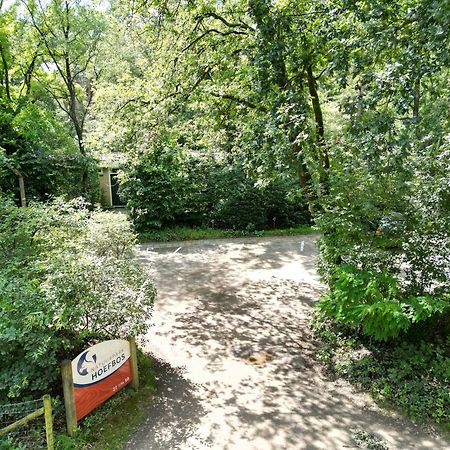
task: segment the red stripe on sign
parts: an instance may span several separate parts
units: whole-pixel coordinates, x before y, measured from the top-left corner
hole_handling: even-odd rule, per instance
[[[128,359],[119,369],[106,378],[97,383],[81,387],[78,386],[74,387],[76,411],[77,420],[80,420],[88,414],[94,409],[131,382],[132,376],[130,359]]]

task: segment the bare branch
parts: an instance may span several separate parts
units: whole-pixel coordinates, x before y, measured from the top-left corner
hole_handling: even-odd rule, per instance
[[[40,44],[40,42],[39,42],[31,60],[27,67],[27,69],[23,72],[23,76],[24,80],[19,93],[19,98],[22,98],[23,96],[27,96],[30,94],[31,90],[31,81],[35,66],[36,61],[38,57],[40,54],[39,50]],[[24,95],[23,92],[24,88],[25,90],[26,88],[25,93]]]
[[[316,81],[320,79],[323,74],[328,70],[329,66],[325,66],[321,72],[316,76],[314,76],[314,78]]]
[[[22,4],[25,6],[29,13],[34,27],[36,29],[50,56],[64,82],[68,87],[69,83],[63,70],[60,65],[56,56],[51,48],[47,39],[46,33],[43,30],[38,24],[32,10],[29,7],[28,2],[22,0]]]
[[[184,48],[183,48],[182,52],[186,51],[192,47],[198,42],[202,39],[209,34],[214,33],[223,36],[234,35],[232,34],[239,35],[248,35],[248,33],[243,31],[231,30],[232,31],[223,32],[216,29],[208,29],[193,41]]]
[[[240,28],[248,30],[253,30],[249,25],[242,21],[242,19],[239,20],[239,23],[232,23],[228,21],[223,17],[216,13],[211,11],[212,12],[207,12],[196,17],[197,23],[196,27],[206,18],[210,17],[218,20],[228,27],[231,28]]]
[[[214,97],[232,101],[252,109],[255,109],[264,112],[268,112],[267,108],[262,105],[259,105],[248,100],[243,98],[241,98],[231,94],[222,94],[213,92],[209,92],[210,95]]]

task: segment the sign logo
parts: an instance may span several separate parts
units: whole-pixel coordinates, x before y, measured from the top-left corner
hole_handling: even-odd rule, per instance
[[[93,354],[91,360],[88,360],[87,357],[89,350],[81,354],[78,361],[77,366],[77,371],[80,376],[84,376],[88,374],[88,369],[86,366],[90,363],[96,363],[97,358],[96,354]]]
[[[81,353],[71,362],[75,402],[76,419],[80,420],[113,395],[130,383],[133,377],[131,368],[130,351],[130,342],[125,340],[118,339],[101,342],[86,350]]]

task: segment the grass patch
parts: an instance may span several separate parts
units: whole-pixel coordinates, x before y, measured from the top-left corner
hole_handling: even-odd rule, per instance
[[[139,233],[139,239],[140,243],[152,241],[164,242],[173,241],[194,240],[218,238],[249,237],[278,236],[300,235],[305,234],[312,234],[318,232],[308,225],[299,225],[299,226],[283,229],[257,230],[224,230],[212,228],[173,227],[159,230],[155,230]]]
[[[129,386],[124,389],[95,410],[80,423],[79,430],[75,437],[71,438],[63,431],[55,434],[56,450],[117,450],[122,449],[132,431],[142,420],[144,416],[144,411],[151,401],[155,391],[155,378],[151,358],[139,352],[140,389],[136,392]]]
[[[436,424],[445,432],[450,432],[450,368],[449,337],[436,337],[431,341],[424,339],[407,339],[386,344],[376,343],[364,337],[353,334],[343,327],[315,320],[314,326],[316,334],[321,340],[320,358],[332,374],[345,378],[361,389],[370,393],[379,406],[395,408],[414,421],[429,424]]]

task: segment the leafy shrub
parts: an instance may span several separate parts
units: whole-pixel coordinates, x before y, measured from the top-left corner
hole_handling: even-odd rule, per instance
[[[216,181],[216,189],[220,189],[215,196],[216,201],[211,210],[210,216],[215,226],[228,229],[247,230],[294,226],[299,223],[310,224],[310,218],[307,208],[298,193],[298,188],[293,180],[276,180],[263,187],[256,186],[254,180],[246,175],[242,167],[236,166],[229,168],[222,168]]]
[[[397,337],[402,332],[408,330],[413,323],[417,323],[450,310],[450,299],[447,294],[439,297],[430,295],[414,296],[402,296],[399,290],[397,280],[385,271],[359,270],[353,266],[343,265],[335,269],[330,285],[330,291],[323,295],[317,306],[319,312],[339,323],[344,324],[356,329],[360,327],[364,333],[378,340],[385,340]]]
[[[53,305],[42,296],[37,281],[28,282],[19,278],[6,279],[2,273],[0,284],[0,356],[2,360],[2,368],[0,372],[0,401],[6,401],[6,397],[18,397],[24,394],[34,392],[44,392],[51,382],[55,381],[56,372],[58,365],[58,357],[62,349],[70,349],[72,345],[69,339],[59,334],[54,328],[53,321],[57,312]]]
[[[58,370],[61,359],[75,356],[87,343],[101,339],[143,333],[147,328],[155,295],[155,291],[147,276],[132,258],[132,247],[135,237],[125,216],[97,211],[90,212],[82,201],[76,200],[68,203],[58,200],[49,205],[35,203],[26,208],[18,208],[4,198],[0,203],[0,354],[3,368],[0,373],[0,400],[30,395],[34,397],[50,389],[59,378]]]
[[[264,193],[256,188],[250,179],[246,178],[243,173],[233,169],[230,174],[226,174],[225,179],[229,178],[229,182],[228,186],[222,186],[223,190],[219,192],[217,204],[213,205],[213,210],[211,214],[211,219],[214,225],[220,228],[231,229],[263,229],[267,223],[266,209],[264,203]]]
[[[390,123],[388,111],[384,119],[375,113],[351,129],[339,143],[334,158],[337,173],[330,178],[330,193],[324,200],[325,205],[315,222],[324,233],[320,243],[320,271],[327,282],[337,264],[349,264],[363,269],[386,270],[394,276],[403,273],[399,280],[402,289],[413,295],[450,293],[450,208],[448,182],[448,175],[450,168],[450,135],[429,131],[435,122],[441,125],[447,120],[447,115],[424,120],[415,127]]]
[[[310,218],[306,205],[299,195],[296,181],[291,179],[274,181],[262,188],[256,186],[255,181],[246,174],[242,166],[237,163],[229,165],[223,162],[180,153],[167,149],[159,149],[140,156],[121,176],[121,189],[131,213],[136,228],[140,231],[147,231],[165,226],[179,225],[216,227],[237,230],[248,230],[292,226],[300,223],[309,224]]]
[[[398,407],[407,415],[416,420],[431,420],[437,423],[450,425],[450,392],[448,388],[450,380],[450,359],[447,349],[450,342],[437,336],[432,340],[420,340],[416,342],[406,337],[406,341],[401,343],[383,344],[366,342],[359,336],[334,324],[325,323],[319,320],[315,323],[316,334],[320,337],[322,345],[319,355],[329,369],[352,382],[362,389],[369,391],[377,402]]]
[[[137,229],[158,228],[174,221],[183,211],[186,188],[180,160],[174,152],[164,149],[147,153],[127,171],[122,173],[120,179],[121,191],[126,200],[133,220]]]

